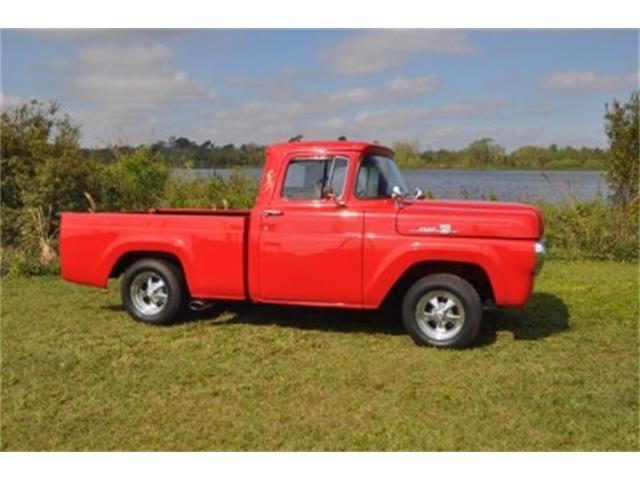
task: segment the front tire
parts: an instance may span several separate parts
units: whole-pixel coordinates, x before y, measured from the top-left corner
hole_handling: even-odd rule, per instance
[[[121,286],[121,295],[124,308],[134,319],[150,324],[161,325],[169,324],[175,321],[183,309],[186,297],[186,290],[182,273],[180,268],[169,262],[157,259],[142,259],[131,265],[126,271]]]
[[[477,291],[471,284],[462,278],[451,274],[435,274],[424,277],[416,282],[407,292],[404,298],[402,308],[402,315],[405,328],[416,344],[423,346],[432,346],[450,348],[464,348],[471,344],[476,337],[480,329],[482,314],[482,303]]]

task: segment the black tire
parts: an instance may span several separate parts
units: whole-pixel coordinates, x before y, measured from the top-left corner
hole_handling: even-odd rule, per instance
[[[185,306],[187,297],[187,291],[182,271],[179,267],[167,261],[149,258],[140,260],[131,265],[125,272],[121,285],[121,295],[124,308],[135,320],[156,325],[165,325],[175,322]],[[141,301],[136,301],[134,291],[140,291],[137,287],[132,288],[133,282],[142,282],[147,275],[157,282],[161,280],[163,284],[159,295],[166,293],[166,298],[161,307],[155,306],[159,311],[144,312],[139,306]],[[151,306],[151,298],[147,297]]]
[[[413,284],[404,297],[402,307],[402,315],[405,328],[416,344],[422,346],[432,346],[450,348],[464,348],[470,345],[475,339],[480,329],[482,317],[482,304],[479,294],[471,284],[462,278],[451,274],[433,274],[422,278]],[[445,311],[436,310],[436,307],[444,308],[449,298],[455,304]],[[423,307],[418,302],[424,302],[425,308],[425,315],[419,320],[417,311]]]

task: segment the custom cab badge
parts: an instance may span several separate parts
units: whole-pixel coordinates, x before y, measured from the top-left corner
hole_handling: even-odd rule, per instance
[[[437,226],[423,226],[419,227],[415,230],[417,233],[428,234],[433,234],[448,235],[455,232],[455,231],[450,224],[441,224]]]
[[[273,191],[275,183],[274,178],[275,180],[275,173],[273,169],[270,169],[264,176],[264,180],[262,186],[262,192],[265,193],[270,193]]]

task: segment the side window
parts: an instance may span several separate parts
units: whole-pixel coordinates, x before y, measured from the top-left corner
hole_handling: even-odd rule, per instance
[[[362,162],[358,172],[356,184],[356,194],[358,198],[378,198],[385,197],[387,189],[386,180],[379,167],[378,163],[373,160],[373,157],[369,157]]]
[[[408,189],[400,171],[394,161],[389,157],[375,155],[371,155],[362,160],[356,177],[355,188],[355,194],[358,198],[365,199],[388,198],[392,195],[393,189],[397,187],[401,191],[406,194]]]
[[[313,160],[294,160],[289,163],[286,173],[282,195],[285,199],[307,199],[316,200],[324,198],[327,188],[330,187],[338,198],[343,192],[346,178],[347,166],[347,158],[337,157],[333,159]]]

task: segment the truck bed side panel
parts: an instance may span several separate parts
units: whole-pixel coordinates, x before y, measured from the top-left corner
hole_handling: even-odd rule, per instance
[[[245,231],[248,221],[248,215],[157,215],[145,213],[131,214],[65,213],[62,217],[62,223],[60,243],[62,276],[66,280],[89,285],[104,287],[114,266],[121,257],[129,253],[142,252],[158,252],[172,255],[178,258],[183,268],[190,292],[193,297],[204,298],[246,299],[245,276]]]

